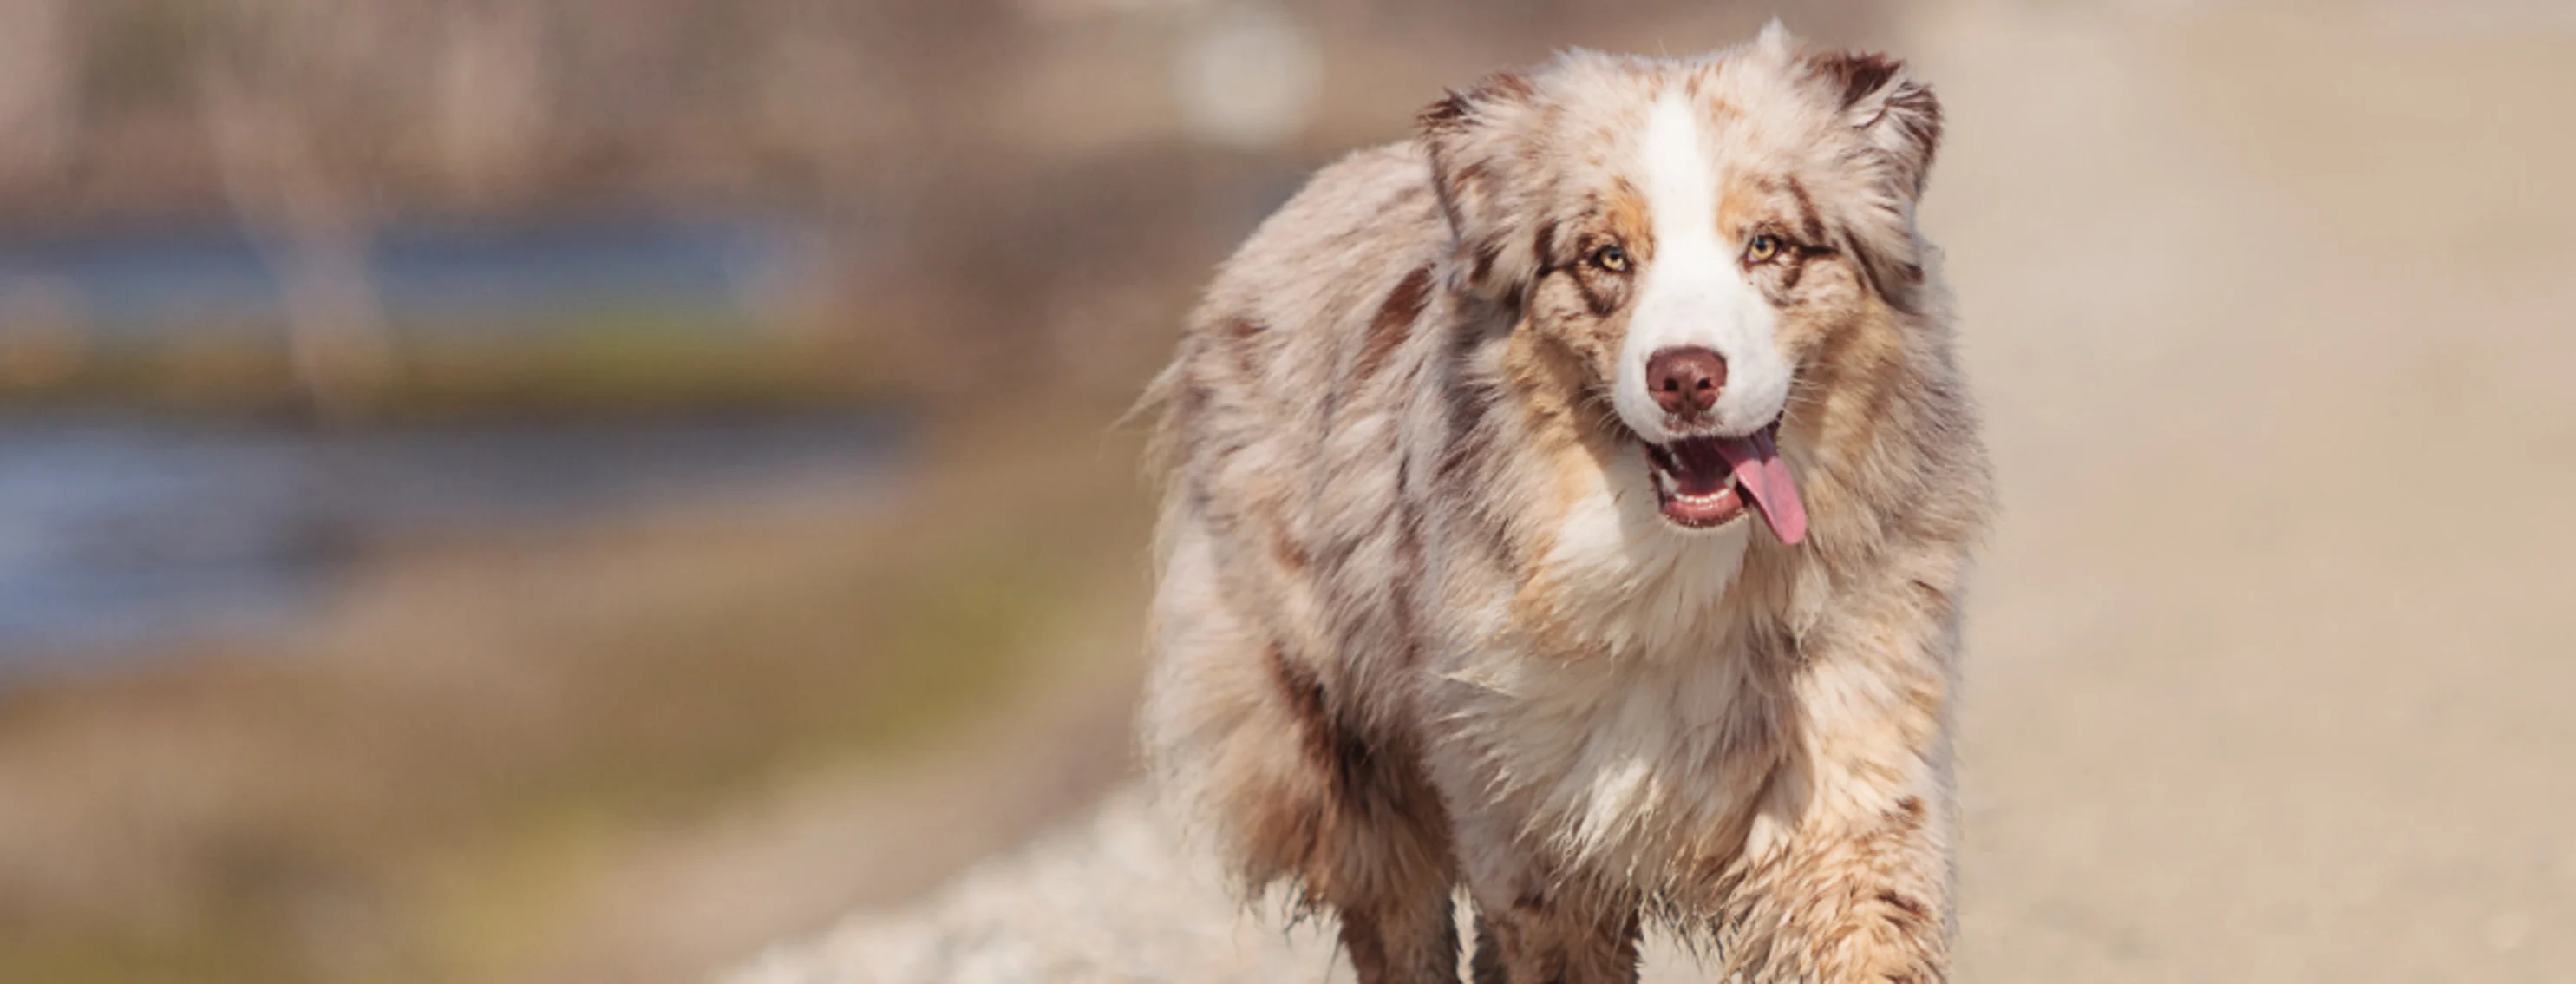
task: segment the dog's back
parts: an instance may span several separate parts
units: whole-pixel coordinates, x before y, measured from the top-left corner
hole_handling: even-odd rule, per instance
[[[1412,645],[1400,595],[1420,560],[1408,555],[1400,412],[1423,384],[1425,352],[1414,326],[1439,321],[1450,302],[1434,274],[1449,245],[1421,152],[1409,143],[1359,152],[1324,170],[1252,236],[1215,280],[1155,392],[1164,414],[1157,440],[1169,482],[1160,531],[1161,587],[1153,614],[1157,664],[1144,726],[1158,784],[1213,828],[1248,889],[1291,878],[1310,903],[1369,890],[1362,883],[1452,879],[1445,820],[1412,752],[1418,744],[1397,652]],[[1361,837],[1352,818],[1364,812],[1377,832]]]

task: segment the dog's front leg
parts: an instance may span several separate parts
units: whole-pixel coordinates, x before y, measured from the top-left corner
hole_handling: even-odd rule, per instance
[[[1341,942],[1361,984],[1449,984],[1457,979],[1458,949],[1449,888],[1441,886],[1404,898],[1390,898],[1369,909],[1344,909],[1339,912]]]
[[[1472,961],[1474,984],[1633,984],[1638,978],[1639,913],[1636,905],[1597,898],[1567,899],[1526,897],[1479,908]]]
[[[1817,824],[1798,832],[1784,850],[1758,869],[1729,928],[1718,933],[1728,980],[1826,984],[1934,984],[1949,980],[1949,866],[1933,816],[1948,808],[1926,797],[1906,796],[1873,821],[1850,824]]]
[[[1946,597],[1923,591],[1890,592],[1885,603],[1804,640],[1794,686],[1797,742],[1770,785],[1748,838],[1744,881],[1719,922],[1718,941],[1732,980],[1933,984],[1947,980],[1952,919],[1953,821],[1949,701],[1957,635]]]
[[[1491,808],[1458,811],[1457,833],[1460,859],[1476,912],[1471,963],[1473,984],[1633,984],[1637,979],[1640,922],[1636,893],[1585,878],[1566,878],[1525,851],[1514,819],[1505,811]]]

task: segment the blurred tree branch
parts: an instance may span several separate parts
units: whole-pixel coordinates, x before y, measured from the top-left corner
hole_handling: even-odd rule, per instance
[[[335,121],[399,119],[405,115],[369,56],[390,40],[386,5],[312,0],[256,0],[235,5],[231,17],[212,25],[198,67],[199,102],[225,197],[279,280],[291,364],[320,417],[341,422],[361,417],[390,369],[390,333],[369,274],[367,254],[375,227],[364,168],[333,159],[322,135]]]

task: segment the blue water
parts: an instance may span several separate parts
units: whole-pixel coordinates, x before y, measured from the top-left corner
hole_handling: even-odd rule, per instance
[[[901,450],[901,426],[888,414],[853,413],[770,419],[654,420],[454,425],[339,431],[277,426],[202,426],[92,412],[0,417],[0,677],[91,662],[171,636],[260,631],[306,613],[368,545],[386,538],[546,525],[671,504],[750,503],[803,488],[845,494],[887,479]]]
[[[627,219],[566,224],[448,225],[416,222],[389,226],[372,239],[364,260],[379,301],[399,326],[455,329],[491,326],[499,316],[603,306],[720,313],[751,307],[767,278],[803,272],[814,237],[767,223]],[[0,241],[0,296],[36,284],[70,293],[82,317],[97,331],[147,338],[275,322],[279,282],[256,242],[238,228],[213,227],[96,231],[45,238]],[[739,321],[708,317],[702,323],[719,328]]]
[[[812,480],[839,482],[887,473],[899,437],[889,417],[861,414],[730,420],[678,419],[466,425],[337,431],[284,426],[202,425],[98,410],[0,415],[0,677],[146,649],[159,637],[258,630],[307,613],[355,558],[382,539],[459,529],[551,524],[678,501],[738,501]],[[814,272],[816,238],[774,222],[636,219],[452,226],[414,221],[386,226],[371,240],[364,260],[378,298],[394,325],[505,345],[522,339],[490,334],[547,325],[546,313],[607,307],[682,315],[653,319],[651,330],[740,330],[768,284]],[[210,227],[103,230],[0,242],[0,318],[13,291],[35,291],[97,337],[143,347],[277,325],[278,283],[257,243],[237,229]]]

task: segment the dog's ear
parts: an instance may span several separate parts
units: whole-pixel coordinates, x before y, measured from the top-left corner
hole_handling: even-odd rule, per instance
[[[1851,128],[1865,150],[1849,159],[1874,200],[1849,232],[1867,273],[1890,304],[1904,311],[1918,311],[1917,295],[1923,276],[1920,264],[1921,244],[1914,225],[1914,210],[1924,191],[1943,130],[1942,109],[1929,87],[1911,76],[1902,62],[1878,53],[1830,52],[1807,56],[1805,63],[1811,76],[1826,89],[1842,124]]]
[[[1807,66],[1832,87],[1840,101],[1844,124],[1859,132],[1874,150],[1888,188],[1912,200],[1923,198],[1923,182],[1932,173],[1932,154],[1941,149],[1941,100],[1932,97],[1932,89],[1905,71],[1905,63],[1875,52],[1830,52],[1809,58]]]
[[[1530,231],[1536,221],[1531,183],[1529,143],[1534,139],[1537,89],[1529,75],[1505,71],[1488,77],[1467,91],[1454,91],[1419,114],[1419,139],[1429,158],[1437,194],[1453,234],[1452,287],[1493,300],[1514,302],[1540,263]]]

